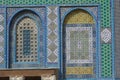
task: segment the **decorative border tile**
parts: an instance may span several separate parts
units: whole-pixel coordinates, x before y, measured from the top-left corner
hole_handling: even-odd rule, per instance
[[[47,35],[48,39],[47,40],[47,62],[50,63],[58,63],[58,7],[56,6],[48,6],[47,9],[47,32],[48,30]]]
[[[92,55],[93,59],[92,57],[92,64],[91,62],[89,63],[81,63],[77,62],[73,63],[66,62],[69,61],[69,60],[66,61],[66,57],[67,57],[69,56],[65,54],[65,50],[64,49],[62,53],[63,55],[63,64],[62,62],[63,66],[63,70],[64,78],[80,79],[91,78],[96,78],[96,73],[97,75],[96,71],[97,73],[96,69],[97,71],[97,67],[96,63],[97,65],[96,57],[96,53],[97,55],[96,50],[97,49],[96,42],[97,34],[96,29],[98,29],[96,25],[97,24],[93,24],[96,22],[86,23],[80,23],[74,24],[69,22],[69,24],[68,24],[63,23],[62,25],[62,21],[64,21],[64,18],[67,12],[73,11],[73,9],[72,11],[73,7],[71,8],[70,9],[70,5],[67,10],[64,10],[63,15],[59,18],[61,18],[61,27],[64,27],[62,29],[64,32],[64,34],[62,33],[63,34],[62,37],[64,41],[64,37],[67,37],[63,35],[67,34],[65,33],[69,33],[64,31],[66,30],[68,31],[67,28],[73,27],[73,31],[77,25],[77,27],[86,27],[88,28],[91,27],[92,29],[92,36],[91,36],[93,41],[92,48],[93,53],[92,51],[93,57]],[[70,67],[93,67],[93,74],[66,74],[67,71],[65,70]],[[66,44],[65,43],[65,42],[62,41],[62,43]],[[89,8],[86,8],[84,7],[85,10]],[[74,7],[74,9],[78,8],[76,7]],[[62,46],[65,48],[65,45]],[[68,12],[67,17],[69,14]],[[91,10],[90,12],[92,12]],[[65,30],[63,30],[64,28]],[[61,9],[60,10],[61,12]],[[72,70],[71,71],[72,73]]]
[[[3,15],[0,15],[0,22],[4,20],[4,19]]]
[[[78,63],[76,64],[81,63],[93,63],[93,44],[92,43],[93,41],[92,34],[93,36],[92,31],[92,27],[66,27],[66,43],[67,49],[66,47],[66,52],[67,56],[66,54],[67,58],[67,63]],[[86,59],[83,59],[73,60],[69,57],[74,56],[70,54],[71,46],[70,48],[71,43],[69,42],[71,42],[70,35],[71,37],[70,33],[74,31],[75,32],[79,31],[77,32],[80,32],[87,31],[88,33],[87,32],[88,36],[89,40],[88,41],[89,43],[88,46],[89,44],[88,49],[89,54],[88,52],[89,56],[88,57],[90,58]],[[82,47],[82,44],[79,45]],[[76,33],[76,35],[77,35],[77,34]]]
[[[45,10],[46,12],[46,8],[42,6],[39,6],[39,8],[37,7],[30,7],[32,8],[24,7],[8,7],[7,10],[7,19],[8,23],[11,17],[12,16],[14,16],[12,15],[16,13],[14,12],[18,12],[20,10],[26,9],[36,11],[39,15],[40,13],[40,19],[41,17],[44,22],[45,22],[46,17],[45,14],[46,16]]]
[[[4,18],[3,14],[0,14],[0,64],[4,64],[4,54],[5,56],[4,52],[5,54],[4,49]],[[0,8],[0,10],[4,10],[2,9]]]
[[[94,74],[93,69],[93,67],[67,67],[66,74],[69,75],[67,74],[71,75],[69,74],[75,74],[80,75],[81,73],[81,75],[85,74],[83,75],[88,74]]]
[[[46,7],[41,6],[39,7],[7,7],[6,12],[7,10],[7,15],[6,19],[8,22],[7,24],[7,30],[8,30],[12,29],[13,31],[15,31],[17,30],[14,30],[9,26],[15,26],[14,24],[8,24],[9,23],[11,23],[12,18],[14,17],[13,23],[15,23],[14,21],[19,19],[17,18],[21,18],[19,16],[25,17],[23,16],[30,16],[28,17],[33,18],[37,23],[38,21],[37,26],[39,27],[38,30],[39,30],[38,33],[39,31],[38,35],[39,33],[38,39],[39,37],[38,46],[39,44],[38,48],[39,47],[37,51],[38,51],[39,54],[38,54],[33,57],[37,56],[37,59],[40,59],[36,61],[37,60],[33,60],[36,62],[26,62],[26,64],[22,62],[16,62],[15,52],[15,48],[11,48],[14,47],[15,47],[15,43],[11,41],[10,42],[10,46],[12,47],[9,48],[11,52],[8,52],[8,58],[12,57],[12,58],[11,62],[8,62],[12,65],[10,67],[14,68],[18,67],[16,68],[21,68],[21,65],[24,64],[23,66],[28,67],[41,67],[45,66],[45,60],[46,58],[45,53],[46,55],[45,50],[45,45],[44,47],[45,43],[45,40],[44,42],[45,38],[46,33],[45,35],[46,24],[45,26],[46,22]],[[7,36],[11,37],[15,37],[13,38],[16,39],[15,36],[14,32],[10,31],[11,34],[7,33]],[[24,14],[22,15],[23,14],[18,15],[20,14],[17,15],[17,12],[18,14],[20,12]],[[26,12],[24,10],[28,11],[27,12],[27,14],[23,13]],[[8,43],[9,41],[10,40],[11,40],[12,39],[7,39]],[[12,54],[9,55],[9,53],[14,53]],[[24,12],[22,12],[23,10]]]
[[[53,1],[49,0],[45,1],[45,0],[40,1],[40,0],[33,1],[25,0],[27,1],[19,0],[20,1],[16,0],[12,1],[14,0],[5,1],[7,0],[2,0],[0,3],[2,5],[23,5],[24,4],[28,5],[32,5],[47,4],[51,5],[50,4],[52,5],[55,4],[59,5],[57,4],[68,4],[72,5],[73,4],[80,5],[84,4],[82,5],[87,5],[88,7],[89,4],[95,6],[93,5],[97,5],[96,4],[101,6],[99,13],[101,13],[98,15],[101,15],[101,23],[100,21],[101,25],[100,23],[101,27],[105,28],[110,27],[111,27],[111,24],[112,18],[110,17],[114,15],[111,15],[111,9],[113,6],[111,8],[111,3],[114,3],[112,1],[114,0],[71,0],[73,1],[66,0],[62,1],[64,0],[51,0]],[[0,11],[4,12],[5,11],[0,9]]]
[[[2,58],[4,57],[0,56],[0,63],[2,63],[4,59]]]
[[[79,9],[86,9],[92,12],[95,16],[97,19],[98,14],[97,16],[98,12],[98,7],[92,7],[88,6],[90,7],[86,7],[80,6],[81,7],[77,6],[61,6],[60,8],[61,16],[61,20],[64,15],[66,11],[67,12],[71,9],[76,9],[74,8]]]
[[[111,52],[112,48],[111,44],[102,44],[101,47],[101,76],[105,78],[108,77],[112,77],[112,73],[113,75],[112,70],[112,66],[113,68],[112,63],[112,50]]]
[[[1,24],[0,26],[0,31],[1,33],[4,29],[4,28]]]
[[[107,43],[111,42],[112,34],[110,28],[104,28],[103,30],[102,28],[101,34],[101,38],[102,42]]]

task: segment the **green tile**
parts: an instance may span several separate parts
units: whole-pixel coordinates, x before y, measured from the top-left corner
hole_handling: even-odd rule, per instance
[[[112,55],[111,48],[111,44],[102,44],[101,47],[101,76],[104,77],[112,77]]]

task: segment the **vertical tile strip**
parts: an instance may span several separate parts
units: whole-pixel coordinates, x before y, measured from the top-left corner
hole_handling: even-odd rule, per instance
[[[112,76],[112,53],[111,48],[112,48],[111,44],[102,44],[101,47],[101,76],[105,78],[113,77]]]
[[[5,68],[5,62],[4,55],[5,57],[4,46],[4,19],[5,21],[4,16],[4,11],[3,13],[4,9],[5,8],[0,8],[0,68]]]
[[[101,75],[102,77],[107,78],[112,77],[112,48],[111,41],[112,37],[111,39],[112,35],[111,32],[111,28],[101,28]]]
[[[58,21],[57,23],[58,19],[58,13],[57,15],[58,11],[58,7],[54,6],[48,6],[47,9],[47,39],[48,37],[47,42],[47,63],[51,65],[49,65],[47,65],[53,67],[57,66],[58,62],[58,47],[59,49],[58,42]],[[52,65],[50,64],[54,64]]]

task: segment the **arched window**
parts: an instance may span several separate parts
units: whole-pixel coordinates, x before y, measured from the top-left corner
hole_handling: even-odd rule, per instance
[[[37,38],[38,34],[38,30],[36,22],[32,19],[28,17],[25,17],[19,21],[16,26],[16,61],[19,62],[34,62],[38,61],[37,55],[38,51],[37,52],[38,44],[37,46],[38,42],[38,36]]]
[[[11,68],[31,67],[41,67],[45,66],[43,64],[43,28],[41,20],[39,16],[33,12],[29,10],[24,10],[20,12],[15,15],[12,20],[10,26],[10,31],[9,29],[10,34],[9,39],[9,49],[10,61],[9,63]]]
[[[63,25],[63,66],[64,64],[63,68],[65,74],[64,78],[75,78],[73,79],[79,78],[77,79],[84,78],[94,78],[95,76],[95,72],[96,68],[95,67],[96,63],[95,61],[96,49],[95,44],[96,46],[96,30],[94,18],[86,11],[81,9],[77,9],[72,11],[65,17]]]

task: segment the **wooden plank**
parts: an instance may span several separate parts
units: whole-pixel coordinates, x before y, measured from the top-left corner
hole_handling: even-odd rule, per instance
[[[4,77],[15,76],[40,76],[46,74],[53,74],[57,76],[58,74],[58,70],[56,69],[18,69],[14,70],[0,70],[0,77]]]

